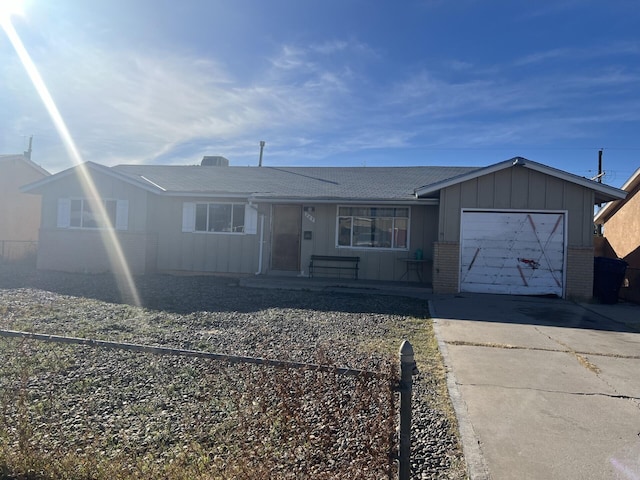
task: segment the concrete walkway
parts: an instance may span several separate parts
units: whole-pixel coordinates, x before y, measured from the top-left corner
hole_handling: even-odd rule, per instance
[[[450,390],[459,420],[465,453],[472,479],[617,479],[640,480],[640,305],[580,305],[559,299],[464,294],[452,296],[433,296],[430,305],[438,337],[450,375]]]
[[[367,294],[399,296],[427,300],[432,297],[432,288],[427,284],[415,282],[388,282],[361,280],[319,277],[283,276],[258,275],[241,277],[239,281],[240,286],[251,288],[296,290],[340,293]]]

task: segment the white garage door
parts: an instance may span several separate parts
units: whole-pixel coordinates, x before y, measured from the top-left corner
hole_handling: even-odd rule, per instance
[[[553,294],[562,297],[564,292],[565,213],[539,213],[508,211],[463,211],[461,222],[461,253],[460,290],[464,292],[539,295]]]

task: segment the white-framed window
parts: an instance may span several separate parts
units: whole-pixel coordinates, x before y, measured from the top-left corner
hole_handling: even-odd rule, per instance
[[[365,248],[407,250],[409,247],[408,242],[410,207],[378,206],[338,206],[336,245],[340,248]]]
[[[118,230],[128,230],[128,200],[104,199],[98,200],[104,207],[108,221],[100,218],[99,213],[95,207],[95,201],[90,201],[85,198],[59,198],[58,203],[57,228],[64,228],[95,229],[112,227]]]
[[[185,202],[183,205],[183,219],[182,232],[200,232],[234,234],[255,234],[257,229],[257,210],[253,207],[247,204],[239,203],[213,203]]]

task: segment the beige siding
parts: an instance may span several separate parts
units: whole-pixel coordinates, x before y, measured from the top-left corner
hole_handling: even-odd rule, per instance
[[[626,259],[632,268],[640,268],[640,262],[637,257],[640,246],[640,199],[639,188],[629,193],[626,201],[605,224],[604,229],[604,235],[609,242],[618,257]]]
[[[92,230],[41,229],[37,263],[38,269],[86,273],[102,273],[112,271],[122,273],[114,260],[117,256],[116,250],[104,231]],[[117,237],[131,274],[145,274],[147,267],[147,255],[146,250],[148,242],[147,234],[118,232]]]
[[[250,274],[258,271],[260,226],[260,219],[258,219],[258,234],[239,234],[192,232],[182,232],[182,211],[184,202],[209,203],[212,199],[202,198],[190,198],[158,197],[151,216],[150,230],[157,232],[157,269],[161,271],[183,271]],[[245,203],[237,199],[220,199],[215,202],[224,202]]]
[[[37,242],[41,217],[41,202],[38,196],[20,192],[19,187],[37,181],[45,177],[43,173],[26,163],[20,156],[0,159],[0,257],[5,259],[16,260],[33,251],[31,242]]]
[[[543,209],[568,211],[568,244],[582,247],[592,247],[592,231],[590,227],[593,211],[593,192],[588,189],[529,169],[513,167],[447,188],[441,192],[440,211],[440,241],[458,242],[460,235],[460,213],[463,208],[509,209],[518,210],[530,210]]]
[[[74,174],[63,177],[45,189],[42,195],[42,218],[37,262],[38,268],[65,271],[99,273],[113,270],[117,254],[106,231],[69,228],[57,228],[57,218],[58,200],[62,198],[91,198],[95,197],[128,201],[128,227],[126,231],[118,231],[116,237],[121,243],[121,247],[130,269],[135,274],[141,274],[155,270],[155,255],[154,248],[156,240],[155,232],[151,231],[147,232],[147,209],[149,202],[155,195],[113,177],[90,170],[97,193],[93,192]]]
[[[541,210],[549,208],[546,205],[548,182],[549,177],[546,177],[542,175],[533,175],[529,177],[530,184],[529,185],[527,203],[529,209]]]
[[[432,244],[437,240],[437,224],[438,206],[411,206],[409,250],[395,251],[376,250],[364,248],[336,248],[336,232],[337,204],[306,204],[303,206],[314,208],[313,215],[310,211],[303,212],[302,231],[312,231],[312,240],[301,240],[301,263],[302,269],[307,275],[311,254],[356,256],[360,256],[360,267],[359,278],[369,280],[392,281],[399,280],[406,272],[406,263],[401,261],[414,254],[417,249],[423,249],[425,259],[430,262],[423,269],[423,279],[426,283],[431,281]],[[409,280],[416,281],[414,273]]]
[[[95,172],[90,170],[97,192],[97,197],[105,199],[128,200],[128,232],[147,232],[147,213],[149,197],[157,197],[144,190],[110,176]],[[42,228],[56,228],[57,222],[57,216],[58,198],[92,198],[96,196],[88,187],[83,188],[84,183],[77,176],[72,174],[58,180],[43,192],[42,199]]]
[[[479,208],[490,208],[494,205],[495,191],[495,176],[491,175],[483,176],[477,179],[478,187],[478,195],[477,202]]]
[[[566,294],[574,298],[586,298],[591,295],[593,268],[593,245],[592,226],[594,194],[591,190],[530,169],[513,167],[450,187],[441,191],[439,212],[439,242],[434,249],[434,292],[457,292],[459,268],[460,215],[463,208],[473,208],[525,210],[548,210],[567,211],[567,273]]]
[[[493,208],[504,208],[506,209],[511,208],[512,202],[512,179],[511,175],[512,169],[502,170],[492,175],[494,178],[494,183],[495,189],[492,198],[488,199],[494,206]]]
[[[440,192],[439,232],[440,232],[438,241],[453,241],[458,242],[460,234],[460,212],[462,204],[461,201],[461,188],[460,184],[456,184]]]

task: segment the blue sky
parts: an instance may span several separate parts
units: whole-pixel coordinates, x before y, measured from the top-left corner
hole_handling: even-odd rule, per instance
[[[225,155],[233,165],[257,165],[260,140],[265,140],[264,165],[299,166],[487,165],[519,155],[589,178],[597,173],[598,149],[604,148],[605,182],[619,187],[640,165],[640,9],[635,1],[558,0],[554,1],[334,0],[313,1],[275,0],[24,0],[22,17],[13,17],[13,24],[37,66],[85,160],[101,163],[197,164],[203,155]],[[73,164],[5,33],[0,31],[0,153],[19,153],[27,148],[29,135],[34,137],[33,160],[55,173]]]

